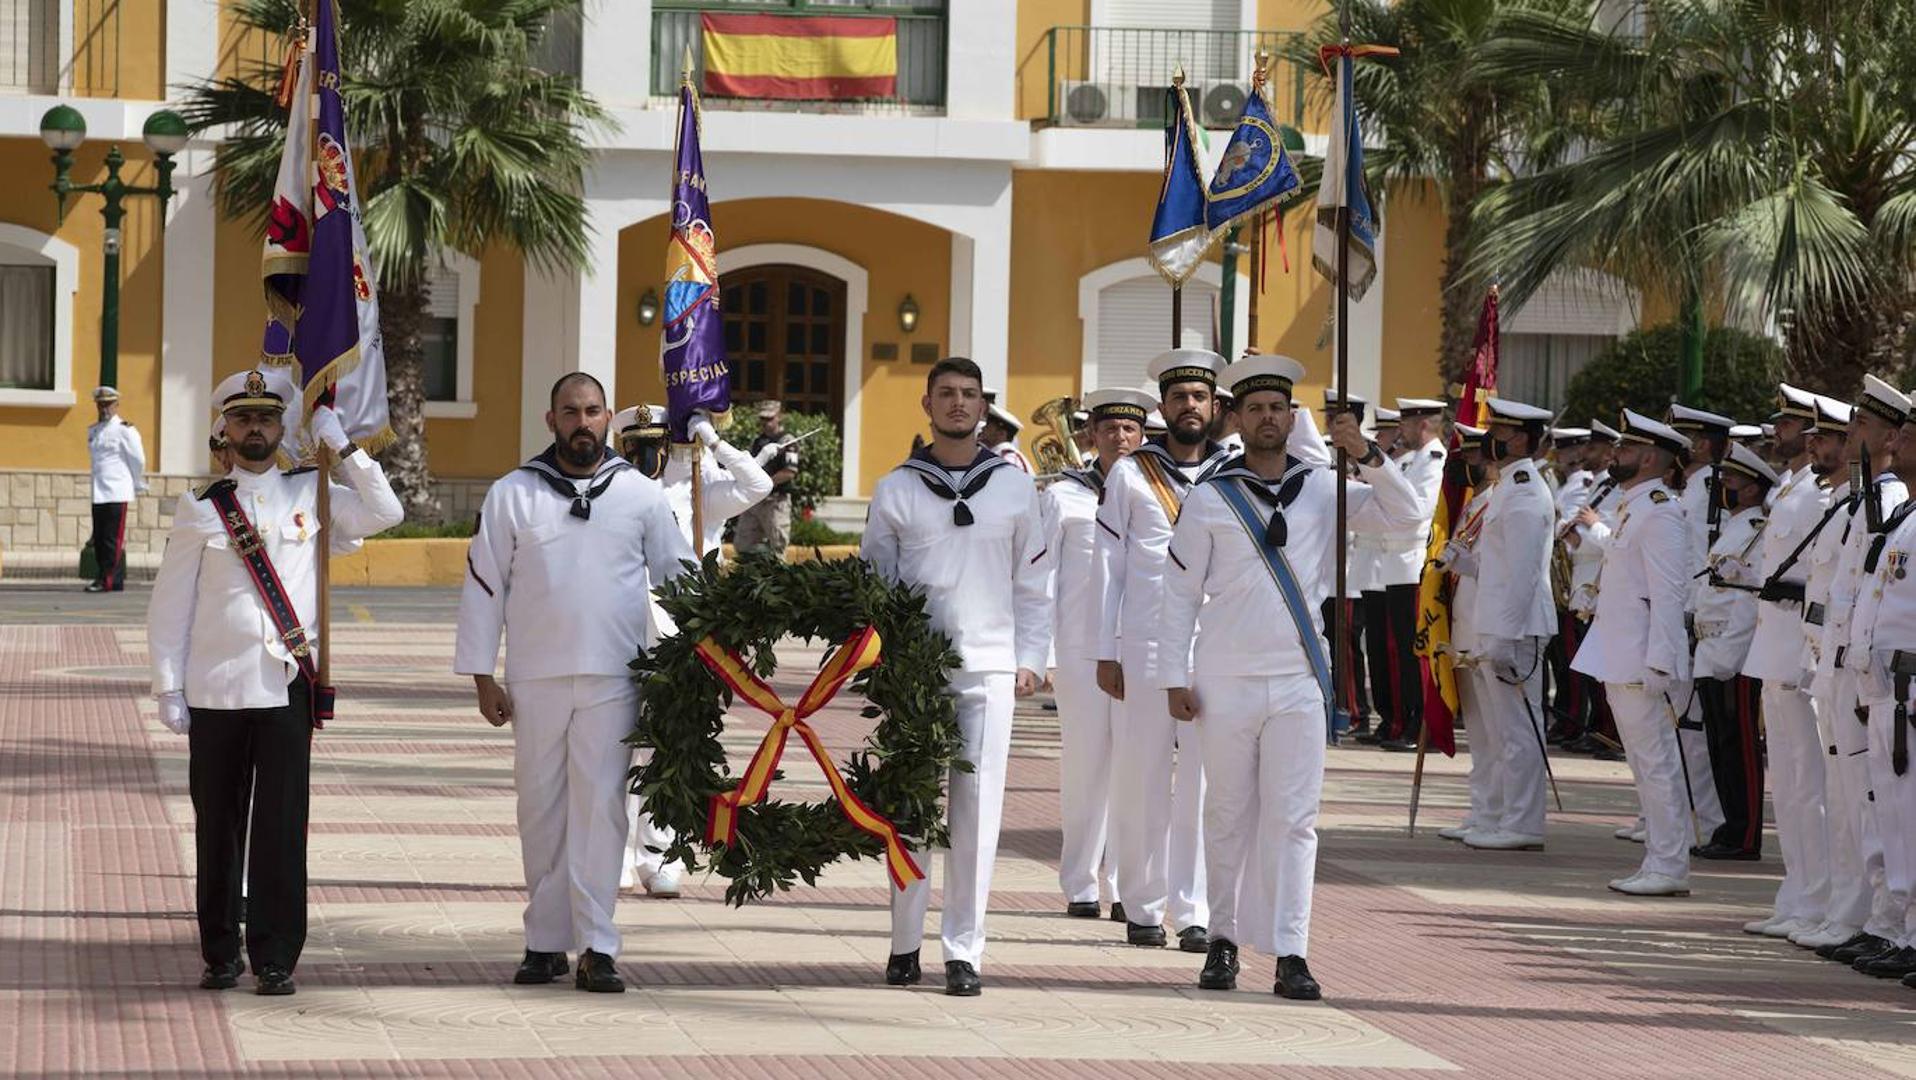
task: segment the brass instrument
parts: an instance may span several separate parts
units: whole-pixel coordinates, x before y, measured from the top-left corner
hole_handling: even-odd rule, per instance
[[[1075,430],[1071,419],[1074,403],[1071,397],[1059,397],[1045,401],[1030,415],[1030,421],[1040,429],[1031,439],[1032,455],[1037,472],[1042,475],[1054,475],[1081,465],[1082,459],[1074,440]]]

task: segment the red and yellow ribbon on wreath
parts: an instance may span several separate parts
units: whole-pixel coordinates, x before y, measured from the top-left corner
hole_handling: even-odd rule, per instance
[[[817,735],[804,720],[828,703],[852,676],[880,662],[882,642],[874,626],[859,630],[833,653],[793,708],[785,705],[772,688],[755,675],[740,656],[707,636],[694,649],[699,659],[740,698],[775,719],[735,789],[712,796],[705,842],[735,843],[741,809],[764,799],[792,731],[798,733],[827,779],[846,818],[859,829],[885,841],[887,869],[895,886],[900,889],[925,877],[890,820],[870,808],[851,791]]]

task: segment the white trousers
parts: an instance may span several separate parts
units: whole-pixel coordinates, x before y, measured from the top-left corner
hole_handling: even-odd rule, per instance
[[[1868,851],[1881,845],[1874,843],[1873,816],[1869,814],[1868,731],[1856,718],[1857,692],[1854,673],[1839,667],[1831,680],[1827,700],[1818,702],[1819,727],[1826,742],[1826,817],[1830,839],[1828,920],[1846,925],[1863,926],[1888,938],[1900,930],[1900,922],[1889,924],[1886,899],[1878,904],[1868,865]]]
[[[1700,837],[1698,843],[1707,843],[1725,820],[1715,783],[1709,750],[1707,729],[1703,726],[1703,712],[1700,698],[1687,689],[1683,696],[1671,695],[1679,705],[1688,698],[1684,722],[1697,727],[1679,729],[1682,753],[1680,763],[1683,767]]]
[[[1883,849],[1887,914],[1892,921],[1900,913],[1903,919],[1894,940],[1906,945],[1916,940],[1916,874],[1916,765],[1912,765],[1901,777],[1895,775],[1892,756],[1896,714],[1894,702],[1871,705],[1868,728],[1869,751],[1866,755],[1873,799],[1871,804],[1877,823],[1876,833]]]
[[[1223,939],[1278,956],[1307,955],[1317,844],[1316,828],[1325,767],[1324,702],[1317,683],[1311,675],[1208,677],[1197,690],[1200,713],[1195,725],[1202,746],[1207,784],[1204,805],[1204,835],[1211,941]]]
[[[1482,667],[1481,700],[1485,703],[1486,723],[1495,729],[1499,752],[1498,782],[1500,787],[1501,815],[1487,827],[1528,836],[1543,836],[1545,829],[1547,787],[1548,783],[1542,731],[1542,685],[1544,666],[1541,639],[1532,638],[1518,643],[1518,673],[1528,673],[1521,683],[1506,682],[1503,676],[1488,666]]]
[[[950,771],[946,810],[951,843],[943,858],[942,950],[945,961],[966,961],[981,971],[988,896],[1001,825],[1015,690],[1015,676],[1009,672],[958,673],[950,677],[963,741],[961,757],[973,764],[972,772]],[[903,890],[891,890],[891,952],[896,955],[920,949],[930,897],[929,858],[920,858],[927,876]]]
[[[523,919],[528,949],[555,952],[589,949],[617,957],[621,941],[613,915],[626,836],[626,779],[630,758],[621,740],[634,729],[639,691],[630,677],[592,675],[517,681],[506,687],[513,703],[518,830],[530,898]]]
[[[1482,681],[1490,676],[1482,667],[1473,664],[1456,670],[1456,681],[1460,711],[1465,730],[1470,760],[1468,779],[1470,805],[1462,824],[1467,829],[1495,830],[1503,818],[1502,753],[1498,725],[1492,723],[1486,712],[1490,705]]]
[[[1110,835],[1112,753],[1119,715],[1117,704],[1096,685],[1096,661],[1067,657],[1056,664],[1053,677],[1061,733],[1060,793],[1062,812],[1062,845],[1059,873],[1060,886],[1068,902],[1098,902],[1102,894],[1116,901],[1115,851],[1108,847]]]
[[[677,840],[674,831],[657,824],[645,811],[643,798],[636,793],[629,793],[626,800],[627,833],[628,839],[625,847],[620,882],[621,888],[641,886],[663,867],[662,851]],[[651,750],[644,748],[633,748],[631,763],[634,768],[649,760]]]
[[[1697,842],[1679,757],[1676,728],[1663,696],[1652,697],[1637,686],[1608,682],[1607,695],[1632,772],[1646,830],[1646,843],[1639,871],[1686,879],[1689,869],[1689,848]]]
[[[1118,794],[1110,814],[1116,835],[1118,888],[1128,922],[1145,926],[1163,926],[1168,914],[1175,930],[1209,925],[1202,853],[1203,755],[1190,732],[1180,752],[1180,724],[1170,716],[1165,691],[1148,686],[1142,655],[1125,657],[1126,693],[1113,752],[1112,785]]]
[[[1772,680],[1764,680],[1761,694],[1776,831],[1785,871],[1774,901],[1774,914],[1781,919],[1797,919],[1820,925],[1827,917],[1830,886],[1829,835],[1825,814],[1825,747],[1818,734],[1814,702],[1804,690]]]

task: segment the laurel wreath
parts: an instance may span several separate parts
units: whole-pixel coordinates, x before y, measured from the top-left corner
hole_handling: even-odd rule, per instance
[[[648,764],[633,768],[631,780],[653,820],[677,835],[662,856],[695,872],[706,868],[729,880],[724,899],[735,906],[816,881],[822,869],[841,858],[883,858],[884,844],[849,823],[835,802],[789,802],[777,798],[778,780],[763,803],[741,809],[736,844],[704,841],[711,798],[736,786],[721,739],[733,692],[698,660],[694,647],[707,636],[735,652],[763,679],[776,671],[775,644],[787,636],[837,645],[865,626],[876,626],[884,647],[880,664],[857,675],[842,693],[861,693],[868,703],[861,714],[879,720],[863,745],[838,765],[853,793],[896,826],[914,852],[946,844],[943,803],[949,770],[972,768],[959,757],[962,739],[947,678],[960,661],[947,636],[931,628],[922,591],[886,581],[859,558],[789,564],[767,553],[752,553],[721,569],[714,556],[655,592],[679,630],[630,664],[641,687],[637,727],[625,742],[653,750]]]

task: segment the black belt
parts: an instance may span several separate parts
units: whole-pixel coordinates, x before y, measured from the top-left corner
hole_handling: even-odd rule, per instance
[[[1820,626],[1824,625],[1826,608],[1824,604],[1812,602],[1808,604],[1805,610],[1804,621],[1812,625]]]

